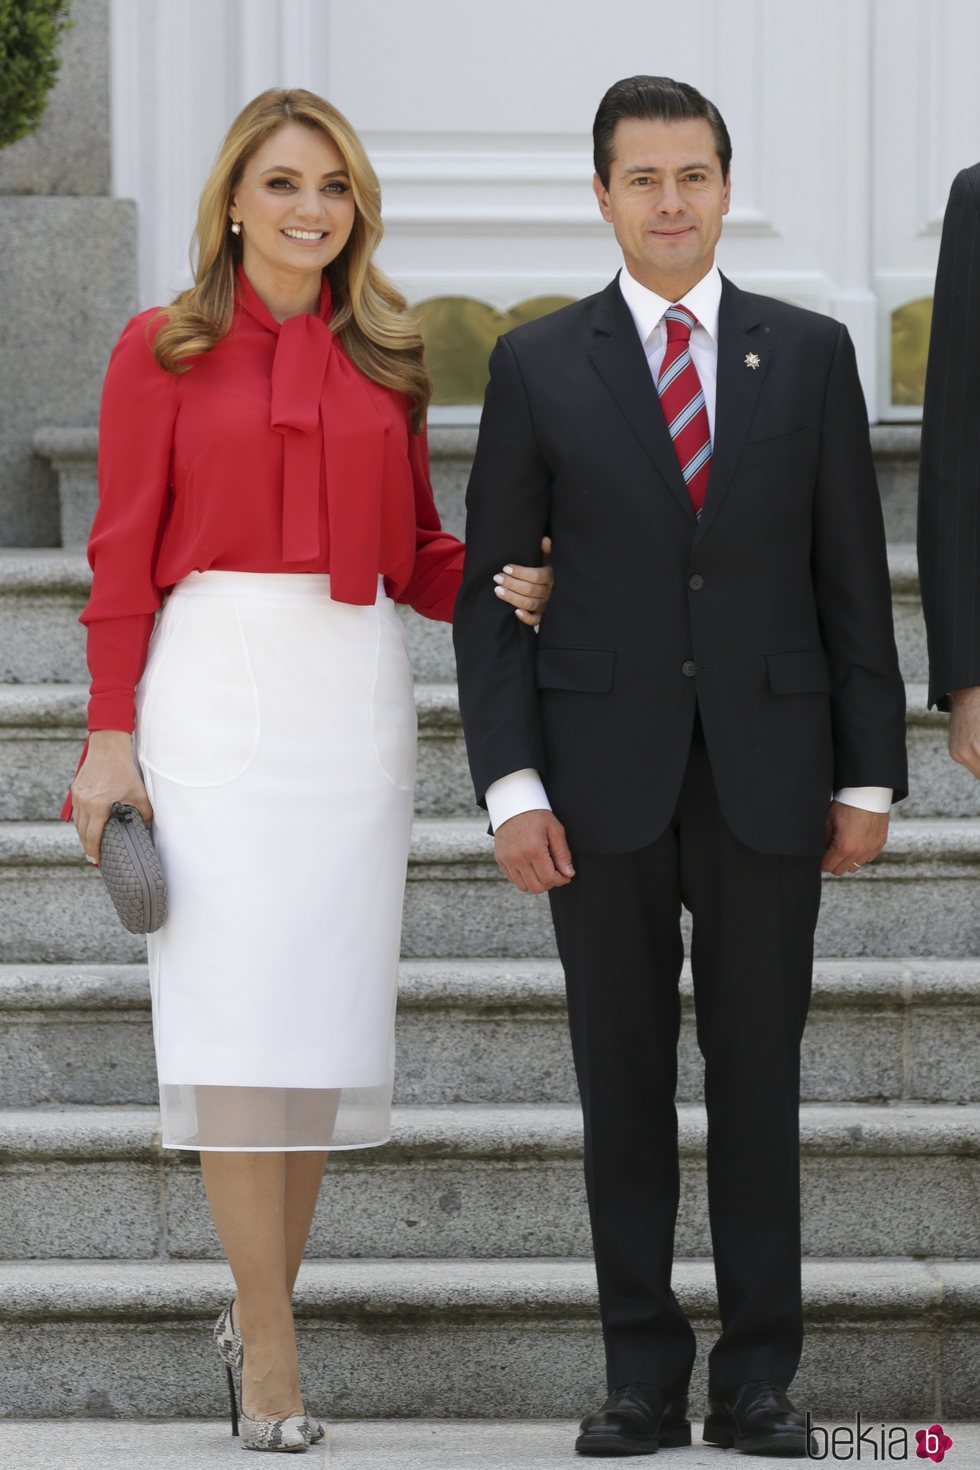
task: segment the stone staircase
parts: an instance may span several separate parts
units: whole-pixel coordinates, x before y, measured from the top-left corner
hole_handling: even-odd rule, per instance
[[[406,615],[416,668],[421,741],[418,814],[406,900],[394,1138],[384,1149],[338,1155],[330,1164],[295,1302],[310,1408],[346,1418],[571,1418],[595,1402],[604,1381],[580,1162],[580,1126],[546,900],[519,896],[500,881],[465,771],[448,630]],[[79,550],[0,550],[0,1370],[4,1417],[220,1415],[226,1391],[207,1331],[231,1284],[205,1207],[196,1154],[160,1150],[143,942],[118,926],[97,874],[82,861],[73,829],[55,820],[85,732],[84,631],[74,622],[87,596],[88,568]],[[913,549],[915,430],[875,429],[902,663],[909,685],[913,796],[900,810],[886,855],[857,879],[826,882],[803,1078],[804,1284],[809,1333],[796,1394],[820,1418],[980,1417],[980,904],[980,787],[945,756],[944,718],[925,713],[925,650]],[[683,1185],[674,1283],[706,1349],[716,1328],[704,1185],[704,1125],[690,986],[686,975],[678,1098]],[[432,433],[433,467],[446,524],[458,531],[473,430],[443,428]],[[76,500],[92,493],[94,436],[38,435]],[[703,1400],[703,1355],[692,1399]]]

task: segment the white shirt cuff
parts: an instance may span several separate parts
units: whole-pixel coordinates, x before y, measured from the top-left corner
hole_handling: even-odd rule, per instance
[[[834,794],[834,798],[837,802],[868,811],[883,814],[889,812],[892,804],[893,789],[870,786],[863,787],[843,788]]]
[[[510,774],[491,783],[485,794],[487,809],[491,824],[495,832],[510,818],[530,810],[541,809],[550,811],[551,807],[538,772],[530,767]]]

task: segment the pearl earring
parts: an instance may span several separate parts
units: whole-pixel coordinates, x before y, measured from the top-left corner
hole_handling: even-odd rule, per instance
[[[231,224],[231,232],[237,236],[241,234],[242,226],[240,222],[234,221]]]

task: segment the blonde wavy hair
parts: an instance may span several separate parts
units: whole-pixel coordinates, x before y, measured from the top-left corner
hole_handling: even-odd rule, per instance
[[[325,269],[333,296],[332,327],[352,361],[370,379],[406,394],[411,403],[411,426],[416,432],[423,426],[431,392],[420,333],[403,297],[373,262],[382,234],[380,183],[358,136],[346,118],[327,101],[303,89],[268,89],[247,104],[230,127],[201,195],[191,251],[194,285],[176,297],[167,310],[167,320],[154,337],[153,349],[159,365],[173,374],[186,372],[193,358],[212,349],[229,331],[233,318],[235,269],[242,259],[242,240],[229,230],[229,208],[247,164],[259,147],[286,123],[294,122],[321,132],[338,148],[349,174],[356,211],[351,235],[340,255]]]

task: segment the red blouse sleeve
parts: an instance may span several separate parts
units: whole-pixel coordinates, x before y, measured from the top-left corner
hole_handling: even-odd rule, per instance
[[[88,544],[88,558],[93,574],[90,598],[78,621],[87,626],[87,662],[91,677],[87,724],[90,731],[101,729],[133,730],[135,723],[134,693],[144,666],[155,613],[163,598],[152,574],[167,507],[172,441],[177,405],[177,378],[158,367],[150,345],[150,326],[159,313],[153,309],[129,320],[111,354],[103,387],[99,416],[98,503]],[[69,792],[60,812],[62,820],[72,820],[72,800]],[[89,748],[86,740],[76,770],[80,769]]]
[[[154,578],[155,559],[167,512],[173,435],[177,406],[177,378],[159,367],[151,351],[152,322],[160,313],[149,310],[129,321],[111,355],[102,392],[99,425],[98,474],[99,499],[87,550],[93,577],[90,599],[79,620],[88,628],[87,659],[92,679],[88,712],[88,730],[111,728],[132,731],[135,723],[134,693],[144,665],[155,613],[163,598]]]
[[[431,485],[427,436],[424,430],[418,434],[409,433],[409,453],[414,491],[416,532],[416,547],[414,567],[409,581],[398,597],[399,601],[408,604],[421,614],[435,620],[451,622],[456,598],[461,583],[464,553],[463,543],[442,529]]]

